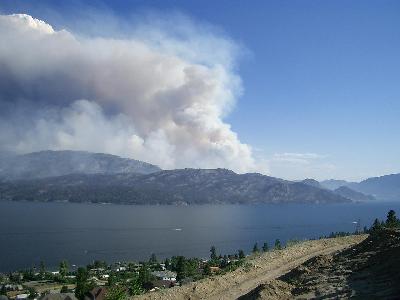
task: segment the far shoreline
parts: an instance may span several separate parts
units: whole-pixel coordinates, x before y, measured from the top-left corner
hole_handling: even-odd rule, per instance
[[[394,201],[360,201],[338,202],[273,202],[264,202],[242,203],[189,203],[185,202],[179,203],[126,203],[104,202],[99,202],[85,201],[79,202],[64,200],[47,201],[25,200],[0,200],[0,203],[31,203],[54,204],[82,204],[101,205],[108,206],[106,205],[125,206],[152,206],[157,207],[161,206],[172,207],[185,207],[189,206],[193,207],[198,206],[258,206],[262,205],[281,206],[291,205],[312,206],[335,205],[372,204],[395,204],[400,202]]]

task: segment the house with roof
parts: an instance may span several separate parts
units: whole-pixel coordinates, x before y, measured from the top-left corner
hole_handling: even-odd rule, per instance
[[[153,271],[151,274],[157,278],[159,280],[173,282],[177,281],[176,280],[177,273],[168,270],[165,270],[161,271]]]

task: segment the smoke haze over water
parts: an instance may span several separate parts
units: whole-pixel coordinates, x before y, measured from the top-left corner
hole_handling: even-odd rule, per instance
[[[30,15],[0,15],[0,144],[1,150],[14,151],[22,153],[48,149],[58,150],[62,149],[83,150],[109,153],[146,161],[167,168],[197,167],[206,168],[224,167],[239,172],[260,171],[253,157],[251,147],[241,142],[237,135],[223,119],[229,113],[241,91],[241,82],[234,67],[239,47],[228,38],[206,30],[200,31],[193,23],[187,22],[179,37],[157,27],[143,26],[132,30],[132,34],[126,38],[94,37],[83,36],[64,30],[54,30],[52,26]]]

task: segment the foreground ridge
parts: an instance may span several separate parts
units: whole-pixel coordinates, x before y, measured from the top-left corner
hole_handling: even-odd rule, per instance
[[[248,293],[264,282],[278,278],[308,260],[319,255],[331,254],[351,247],[361,242],[367,238],[367,235],[356,235],[344,237],[307,241],[281,250],[277,250],[253,256],[248,259],[244,266],[232,272],[219,276],[209,278],[182,286],[169,289],[136,297],[133,299],[146,299],[150,300],[163,299],[236,299]]]

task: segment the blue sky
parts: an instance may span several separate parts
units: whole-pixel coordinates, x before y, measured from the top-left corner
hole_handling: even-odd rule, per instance
[[[168,1],[159,1],[91,1],[90,6],[74,1],[16,1],[1,1],[0,11],[4,13],[27,13],[61,27],[75,28],[73,20],[80,16],[84,18],[87,11],[107,12],[122,19],[150,11],[165,14],[181,13],[201,24],[209,24],[233,40],[245,50],[237,64],[237,72],[242,79],[243,93],[237,101],[235,108],[225,119],[243,142],[253,146],[255,157],[267,165],[271,175],[291,179],[313,177],[318,179],[337,178],[356,180],[400,171],[400,1]]]

